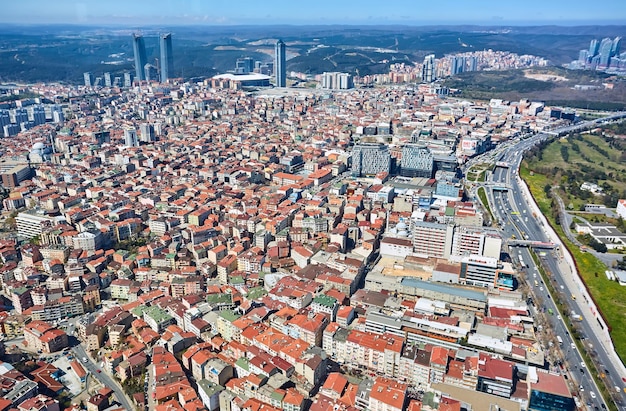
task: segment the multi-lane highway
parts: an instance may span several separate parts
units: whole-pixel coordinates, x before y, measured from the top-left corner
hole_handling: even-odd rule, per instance
[[[532,200],[528,198],[517,173],[524,151],[551,136],[547,134],[539,134],[510,143],[497,150],[491,157],[507,163],[509,167],[496,167],[485,187],[501,187],[507,190],[486,190],[494,217],[501,227],[505,238],[529,239],[544,242],[555,241],[542,219],[535,218],[537,211]],[[626,403],[626,398],[623,389],[626,385],[622,380],[624,367],[618,361],[604,330],[591,311],[584,292],[567,262],[562,257],[561,250],[554,251],[546,250],[541,253],[541,263],[551,276],[554,287],[568,307],[568,311],[565,315],[572,316],[572,311],[583,319],[578,323],[583,348],[591,353],[599,372],[605,375],[613,400],[619,407]],[[540,276],[535,269],[529,250],[525,248],[511,247],[511,257],[517,261],[522,260],[527,267],[522,269],[536,297],[535,302],[543,301],[537,309],[547,313],[551,311],[554,315],[546,315],[554,333],[562,339],[561,349],[565,360],[563,370],[569,380],[572,389],[585,405],[593,410],[607,407],[604,402],[575,344],[555,306],[554,302]],[[618,113],[608,118],[566,127],[552,131],[559,134],[590,128],[600,122],[622,117],[625,113]],[[477,158],[476,162],[485,160]]]

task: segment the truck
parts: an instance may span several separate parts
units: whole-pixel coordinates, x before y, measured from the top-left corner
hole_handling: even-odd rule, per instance
[[[582,316],[580,314],[576,314],[573,310],[571,313],[571,319],[574,321],[582,321]]]

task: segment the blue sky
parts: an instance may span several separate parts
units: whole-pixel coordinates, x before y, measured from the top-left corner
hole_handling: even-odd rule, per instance
[[[513,25],[550,24],[566,25],[587,24],[626,24],[626,0],[598,0],[594,1],[566,0],[394,0],[387,1],[357,0],[314,0],[310,1],[288,0],[197,0],[3,0],[0,22],[35,24],[63,23],[78,24],[108,24],[131,25],[155,24],[164,25],[191,24],[223,25],[252,24],[394,24],[420,25],[447,24]]]

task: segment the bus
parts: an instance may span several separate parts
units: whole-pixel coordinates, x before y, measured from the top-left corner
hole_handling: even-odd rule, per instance
[[[563,341],[561,337],[562,336],[557,335],[557,337],[556,337],[558,342],[559,342],[560,345],[562,345]]]
[[[521,268],[527,268],[527,266],[524,261],[522,257],[521,256],[520,254],[519,261]]]

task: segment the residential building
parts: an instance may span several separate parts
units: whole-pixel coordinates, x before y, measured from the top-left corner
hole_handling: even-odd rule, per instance
[[[413,223],[413,230],[412,237],[414,252],[417,254],[433,257],[444,258],[449,258],[452,247],[454,228],[453,224],[442,224],[417,221]]]

